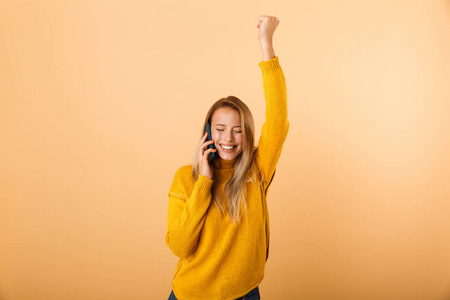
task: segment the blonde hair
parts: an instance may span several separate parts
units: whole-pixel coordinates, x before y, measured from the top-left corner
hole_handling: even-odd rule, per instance
[[[213,115],[216,110],[223,107],[228,107],[234,109],[239,113],[243,138],[243,147],[242,151],[236,158],[234,165],[234,172],[232,176],[226,183],[224,187],[224,194],[228,201],[228,213],[234,225],[240,224],[243,211],[243,206],[246,210],[246,204],[245,195],[247,194],[245,182],[254,182],[255,178],[260,176],[259,169],[256,160],[258,148],[254,144],[255,137],[254,128],[254,121],[251,112],[245,103],[236,97],[232,96],[220,99],[214,103],[207,113],[202,129],[199,142],[203,137],[205,132],[206,124],[211,121]],[[212,200],[218,209],[221,215],[226,213],[224,204],[220,197],[218,188],[214,182],[211,188],[211,192]],[[198,147],[194,156],[194,162],[192,170],[192,174],[197,181],[198,177]],[[213,170],[213,181],[216,173],[214,170],[218,168],[217,161],[218,154],[217,151],[215,157],[211,162],[211,166]],[[263,181],[261,177],[259,184]]]

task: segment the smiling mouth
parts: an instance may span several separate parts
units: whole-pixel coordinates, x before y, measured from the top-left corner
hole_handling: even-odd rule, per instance
[[[233,150],[238,146],[236,145],[231,148],[227,147],[228,148],[224,148],[224,146],[220,144],[219,144],[224,151],[229,152],[233,151]]]

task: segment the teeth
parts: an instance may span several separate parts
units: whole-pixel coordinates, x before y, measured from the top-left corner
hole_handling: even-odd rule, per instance
[[[229,148],[229,146],[225,146],[221,145],[221,147],[225,149],[230,150],[234,148],[234,146],[230,146]]]

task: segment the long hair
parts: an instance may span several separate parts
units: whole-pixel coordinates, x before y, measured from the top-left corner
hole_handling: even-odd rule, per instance
[[[225,98],[222,98],[215,102],[209,110],[205,118],[200,137],[199,142],[204,135],[207,122],[211,122],[212,116],[217,109],[224,107],[228,107],[234,109],[239,113],[241,125],[241,129],[243,134],[243,148],[240,154],[236,158],[234,165],[234,173],[224,186],[224,194],[228,201],[228,213],[234,225],[240,224],[244,207],[246,210],[246,201],[245,196],[247,193],[245,183],[246,181],[253,182],[256,178],[260,178],[260,172],[256,160],[258,148],[254,144],[255,138],[253,117],[250,110],[244,102],[234,96],[229,96]],[[211,192],[212,200],[218,209],[221,215],[225,214],[225,206],[223,201],[220,197],[219,189],[214,182],[211,188]],[[197,181],[199,171],[198,168],[198,146],[194,156],[194,162],[192,170],[192,174]],[[213,180],[216,173],[214,170],[218,169],[217,160],[218,152],[211,162],[211,168],[213,169]],[[263,181],[261,177],[259,184]]]

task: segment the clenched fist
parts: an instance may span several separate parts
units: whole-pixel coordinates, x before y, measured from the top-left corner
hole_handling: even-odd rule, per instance
[[[279,21],[277,17],[271,16],[267,16],[263,15],[258,18],[258,23],[257,27],[259,30],[258,34],[258,38],[261,42],[263,40],[272,41],[273,34],[279,23]]]

